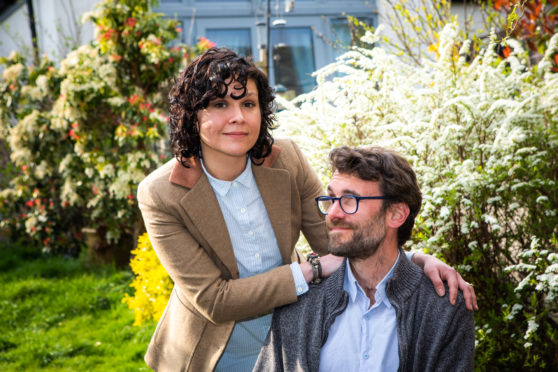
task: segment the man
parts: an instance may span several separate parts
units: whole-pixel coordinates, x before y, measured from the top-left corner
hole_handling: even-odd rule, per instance
[[[473,371],[474,327],[473,314],[467,310],[461,292],[455,306],[436,294],[431,283],[420,269],[408,260],[400,247],[409,239],[422,200],[415,174],[408,162],[397,153],[379,147],[363,148],[342,147],[331,151],[330,158],[334,172],[328,188],[328,195],[316,199],[321,212],[325,214],[329,233],[329,252],[346,258],[345,263],[323,283],[314,287],[296,303],[275,310],[270,333],[258,359],[255,370],[316,371]]]

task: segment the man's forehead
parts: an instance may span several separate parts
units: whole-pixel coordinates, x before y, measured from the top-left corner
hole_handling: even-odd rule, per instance
[[[379,183],[376,181],[362,179],[357,175],[335,171],[327,187],[327,191],[339,194],[347,194],[364,195],[368,193],[379,191]]]

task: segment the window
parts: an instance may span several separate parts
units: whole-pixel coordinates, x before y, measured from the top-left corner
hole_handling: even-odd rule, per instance
[[[242,56],[248,57],[252,55],[251,46],[251,38],[250,29],[206,29],[206,38],[215,43],[219,47],[225,47],[230,49]]]
[[[330,40],[335,44],[334,53],[334,57],[336,58],[347,51],[347,48],[354,44],[355,40],[361,36],[359,30],[353,25],[349,26],[348,22],[346,18],[335,18],[330,21],[332,34],[334,39]],[[363,18],[359,17],[358,20],[368,25],[373,25],[372,19],[368,18]]]
[[[277,28],[271,30],[271,44],[273,47],[273,74],[275,87],[279,91],[286,91],[290,95],[294,92],[295,95],[308,92],[315,86],[314,79],[311,75],[315,69],[315,63],[313,49],[312,30],[308,27],[294,27],[292,28]]]

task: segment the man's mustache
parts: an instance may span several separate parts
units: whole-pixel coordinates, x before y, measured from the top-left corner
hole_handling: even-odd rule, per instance
[[[330,230],[334,228],[341,228],[354,229],[355,227],[353,224],[345,222],[338,222],[328,221],[327,220],[326,225],[329,231]]]

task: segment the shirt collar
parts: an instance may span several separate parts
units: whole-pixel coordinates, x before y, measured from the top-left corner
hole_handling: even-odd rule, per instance
[[[358,283],[352,272],[348,259],[344,262],[346,266],[344,283],[343,288],[349,295],[351,301],[355,302],[358,294],[366,297],[365,293]],[[375,300],[376,304],[384,303],[389,310],[392,306],[386,295],[385,290],[386,284],[389,279],[393,276],[393,272],[396,265],[399,259],[400,252],[398,252],[398,255],[394,263],[388,272],[376,287]]]
[[[253,176],[250,158],[247,159],[246,166],[244,170],[235,180],[231,181],[226,181],[218,179],[212,176],[206,169],[203,162],[203,158],[200,158],[200,162],[202,166],[203,171],[208,178],[210,184],[216,193],[220,194],[221,196],[225,196],[228,192],[233,184],[233,183],[237,183],[247,188],[251,188],[255,182]]]

